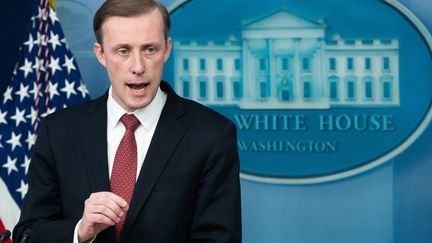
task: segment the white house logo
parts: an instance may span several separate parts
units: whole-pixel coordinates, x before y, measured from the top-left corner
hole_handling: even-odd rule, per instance
[[[422,29],[423,25],[406,9],[396,1],[379,1],[373,0],[353,1],[330,1],[325,4],[315,0],[301,1],[287,1],[284,6],[279,6],[276,0],[263,6],[259,1],[245,1],[233,3],[214,4],[204,1],[189,1],[173,7],[172,16],[174,25],[172,33],[174,41],[173,56],[165,73],[179,94],[209,106],[229,117],[237,126],[239,131],[238,140],[241,162],[242,178],[275,183],[312,183],[342,178],[362,172],[388,161],[408,147],[423,131],[430,121],[431,81],[430,34]],[[346,4],[357,7],[352,15],[340,14],[349,9]],[[211,8],[211,14],[201,14]]]
[[[223,42],[187,40],[189,41],[174,41],[175,71],[175,86],[179,93],[208,105],[236,105],[243,109],[327,109],[333,106],[378,106],[399,105],[399,60],[398,51],[399,45],[397,39],[343,39],[338,34],[329,39],[325,35],[326,25],[324,21],[312,21],[298,16],[285,9],[280,9],[266,15],[241,24],[241,39],[237,39],[233,36]]]

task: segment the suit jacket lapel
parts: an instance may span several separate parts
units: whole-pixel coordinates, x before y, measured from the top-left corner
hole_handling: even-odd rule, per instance
[[[92,192],[109,191],[109,183],[107,151],[107,107],[106,109],[107,94],[94,101],[88,108],[89,119],[83,123],[79,130],[81,141],[83,148],[85,163],[91,184]]]
[[[134,223],[141,209],[144,205],[152,190],[157,180],[165,167],[177,145],[181,140],[186,130],[185,128],[181,126],[177,120],[183,113],[183,107],[180,99],[172,90],[169,85],[163,82],[160,87],[168,94],[167,100],[158,123],[150,145],[134,190],[134,194],[132,200],[123,230],[122,237],[126,236],[131,227]]]

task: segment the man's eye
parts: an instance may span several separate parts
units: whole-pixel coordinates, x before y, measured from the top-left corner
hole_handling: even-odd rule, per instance
[[[125,49],[120,49],[119,51],[118,49],[118,54],[123,55],[128,55],[129,53],[129,51]]]
[[[152,47],[148,47],[147,49],[147,53],[152,54],[156,53],[157,49],[158,48]]]

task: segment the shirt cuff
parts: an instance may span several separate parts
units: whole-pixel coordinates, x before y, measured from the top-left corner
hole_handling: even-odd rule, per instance
[[[73,243],[79,243],[78,238],[78,232],[79,226],[82,220],[81,218],[76,225],[74,231]],[[92,243],[95,239],[97,235],[94,237],[92,237],[94,238],[88,241],[85,242],[88,243]]]

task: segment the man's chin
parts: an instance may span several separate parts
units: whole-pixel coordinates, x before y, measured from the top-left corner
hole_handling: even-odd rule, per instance
[[[127,105],[129,111],[133,111],[139,109],[147,107],[151,102],[152,101],[148,99],[148,96],[144,97],[142,97],[138,99],[131,100]]]

